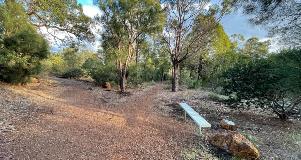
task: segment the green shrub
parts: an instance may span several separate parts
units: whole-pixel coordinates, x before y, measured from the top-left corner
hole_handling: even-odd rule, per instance
[[[183,85],[187,86],[187,88],[192,89],[196,89],[202,86],[202,80],[197,79],[196,75],[193,75],[192,77],[193,72],[185,68],[181,70],[180,79],[180,83]]]
[[[93,58],[89,58],[83,63],[82,67],[85,72],[90,76],[92,76],[93,72],[102,66],[102,64],[100,60],[101,59]]]
[[[67,70],[62,76],[62,78],[76,79],[81,78],[84,74],[83,70],[79,68],[74,68]]]
[[[228,101],[230,97],[228,96],[218,94],[214,93],[209,93],[208,96],[208,98],[214,101],[223,102],[224,102]]]
[[[25,83],[29,80],[31,75],[38,74],[41,70],[41,65],[40,61],[46,58],[49,53],[48,49],[48,45],[45,39],[41,36],[33,29],[27,29],[29,30],[24,30],[13,35],[8,37],[5,37],[3,41],[3,48],[0,49],[0,80],[10,83]]]
[[[48,59],[43,62],[43,67],[44,71],[56,76],[62,76],[68,69],[67,65],[63,58],[61,54],[52,54]]]
[[[271,109],[281,120],[286,120],[290,117],[299,117],[301,110],[301,98],[300,94],[301,90],[301,71],[300,67],[301,61],[301,50],[287,50],[277,54],[273,55],[267,59],[259,59],[251,61],[248,63],[238,63],[223,74],[225,79],[223,86],[225,94],[229,95],[235,93],[237,97],[236,99],[232,98],[228,101],[233,105],[248,106],[252,106]]]
[[[143,82],[148,81],[146,82],[150,81],[152,74],[153,73],[149,72],[146,75],[146,71],[145,73],[142,67],[144,66],[138,65],[133,65],[129,67],[128,70],[129,75],[128,82],[129,85],[137,86],[143,84]]]
[[[117,70],[115,66],[110,64],[106,64],[108,65],[102,65],[98,66],[95,70],[92,71],[91,76],[94,79],[95,83],[100,85],[106,82],[117,83],[118,83]]]

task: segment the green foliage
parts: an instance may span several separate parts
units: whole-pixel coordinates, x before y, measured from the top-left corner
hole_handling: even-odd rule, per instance
[[[249,39],[248,39],[244,45],[244,47],[242,51],[243,53],[244,54],[252,58],[258,58],[267,57],[269,47],[270,43],[270,41],[266,41],[260,42],[258,38],[254,37],[253,37]]]
[[[208,98],[214,101],[220,102],[224,102],[228,101],[230,97],[228,96],[218,94],[214,93],[209,93],[208,96]]]
[[[68,70],[62,75],[62,78],[76,79],[80,78],[84,75],[84,71],[82,69],[78,68],[72,68]]]
[[[118,83],[118,77],[116,73],[117,73],[117,70],[115,66],[111,64],[105,64],[107,65],[99,64],[98,67],[91,72],[91,77],[94,79],[95,83],[100,85],[105,83],[106,82],[110,82],[116,84]]]
[[[93,72],[99,68],[101,65],[102,67],[102,64],[100,60],[101,59],[95,58],[89,58],[83,63],[82,67],[86,72],[87,74],[91,76]]]
[[[35,1],[29,0],[31,1],[19,1],[26,13],[31,19],[30,23],[36,27],[42,26],[52,30],[66,32],[76,37],[81,40],[86,39],[91,40],[95,38],[91,30],[90,26],[92,22],[90,18],[84,14],[82,7],[76,0],[51,0],[51,4],[49,0],[43,0]],[[66,39],[60,39],[62,42],[66,42]],[[56,35],[52,35],[54,36],[59,39]]]
[[[80,61],[78,51],[78,49],[74,47],[69,47],[71,48],[67,48],[62,51],[62,53],[61,53],[64,60],[66,64],[67,69],[78,68],[80,65]]]
[[[46,41],[34,30],[25,30],[10,36],[4,38],[3,46],[0,50],[0,80],[11,83],[25,83],[29,80],[30,76],[39,73],[41,69],[40,61],[48,56],[49,52],[48,51],[48,45]]]
[[[215,33],[212,44],[212,48],[215,52],[217,54],[227,53],[227,52],[231,51],[231,46],[232,46],[231,42],[222,25],[218,25],[216,29],[215,28]]]
[[[0,42],[0,80],[3,81],[13,83],[25,83],[29,80],[31,75],[38,74],[41,70],[41,60],[47,58],[49,53],[48,49],[48,45],[46,41],[43,37],[38,34],[35,28],[29,21],[29,17],[21,3],[17,3],[16,1],[6,1],[0,4]]]
[[[64,60],[62,55],[60,54],[51,54],[48,59],[47,58],[44,62],[43,60],[43,69],[45,73],[49,73],[54,75],[57,76],[61,76],[67,69],[66,64]]]
[[[25,30],[35,30],[34,28],[29,21],[29,18],[25,11],[25,10],[21,4],[14,1],[5,1],[5,3],[0,3],[0,18],[2,27],[3,35],[7,37],[9,37],[21,32]]]
[[[128,74],[128,68],[133,61],[135,55],[139,48],[136,48],[138,44],[138,40],[144,39],[146,35],[151,36],[161,31],[163,27],[164,23],[164,16],[163,12],[161,8],[160,1],[156,0],[143,0],[125,1],[121,0],[117,1],[103,0],[105,1],[100,1],[100,8],[103,12],[102,21],[104,25],[103,41],[102,46],[104,50],[105,54],[106,61],[116,64],[117,71],[120,81],[120,88],[123,93],[125,90],[126,82],[126,78]]]
[[[277,54],[273,55],[267,59],[258,59],[245,63],[238,63],[233,67],[224,73],[225,82],[223,84],[224,90],[226,94],[236,94],[236,99],[232,98],[230,102],[233,104],[238,104],[244,106],[252,106],[264,108],[270,108],[280,119],[285,120],[292,116],[300,116],[301,106],[300,81],[301,71],[300,66],[301,62],[300,58],[301,54],[301,50],[287,50]]]
[[[182,69],[180,75],[180,84],[184,85],[185,86],[190,89],[196,89],[200,87],[202,83],[202,80],[197,79],[195,75],[191,75],[193,74],[193,72],[187,69]]]
[[[225,32],[222,25],[219,23],[212,33],[206,37],[202,37],[202,41],[204,41],[202,45],[203,46],[200,51],[192,56],[186,60],[184,62],[181,66],[182,70],[184,69],[189,70],[190,74],[185,80],[180,80],[190,88],[196,88],[202,85],[211,85],[219,83],[219,74],[225,69],[232,64],[235,59],[238,55],[234,54],[232,50],[232,44],[228,36]],[[207,26],[209,24],[202,24],[206,22],[214,24],[209,25],[210,27],[216,23],[212,17],[200,16],[200,20],[202,21],[198,23],[203,26]],[[196,26],[197,30],[192,33],[197,35],[200,26]],[[185,78],[183,75],[180,77]]]
[[[78,78],[80,77],[66,76],[74,73],[76,72],[81,74],[76,74],[82,76],[90,75],[91,70],[93,70],[93,66],[89,66],[89,60],[93,61],[94,60],[100,61],[97,57],[96,53],[87,50],[79,51],[75,46],[68,48],[65,49],[61,52],[53,54],[50,55],[48,59],[43,61],[43,65],[42,70],[43,68],[44,73],[48,73],[59,77],[74,78]]]

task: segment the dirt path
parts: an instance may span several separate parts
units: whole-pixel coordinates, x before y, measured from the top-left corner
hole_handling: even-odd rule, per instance
[[[200,139],[195,133],[193,126],[176,120],[170,117],[164,117],[153,110],[153,101],[155,97],[161,90],[162,86],[158,85],[136,93],[128,97],[122,97],[116,101],[110,102],[106,99],[114,99],[115,93],[106,92],[102,91],[102,96],[95,94],[98,90],[90,84],[77,81],[54,78],[53,83],[49,84],[42,82],[41,85],[23,88],[16,88],[15,92],[31,99],[34,103],[38,104],[38,108],[42,113],[33,120],[18,122],[17,127],[17,131],[10,135],[11,142],[6,146],[12,159],[118,159],[179,159],[182,151]]]

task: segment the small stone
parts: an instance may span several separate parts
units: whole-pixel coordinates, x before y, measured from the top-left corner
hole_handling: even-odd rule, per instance
[[[40,80],[39,79],[35,77],[31,77],[30,82],[33,83],[40,83]]]
[[[103,89],[104,87],[106,91],[111,91],[112,90],[112,86],[111,83],[107,82],[106,82],[102,85]]]
[[[220,122],[220,127],[227,130],[232,130],[233,131],[237,129],[237,125],[232,121],[224,119]]]

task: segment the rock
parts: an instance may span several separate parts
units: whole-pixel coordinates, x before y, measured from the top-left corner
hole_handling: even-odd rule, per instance
[[[112,89],[112,87],[110,83],[108,82],[106,82],[102,85],[103,89],[104,87],[106,91],[111,91]]]
[[[255,146],[255,145],[251,143],[248,139],[239,133],[235,131],[232,131],[225,130],[221,131],[214,132],[213,135],[209,137],[209,142],[213,145],[221,149],[225,150],[233,155],[241,158],[250,159],[258,159],[260,155],[259,151],[258,150]]]
[[[220,127],[227,130],[232,130],[233,131],[237,129],[237,127],[234,122],[224,119],[220,122]]]
[[[31,83],[40,83],[40,80],[39,79],[35,77],[31,77],[30,80]]]

